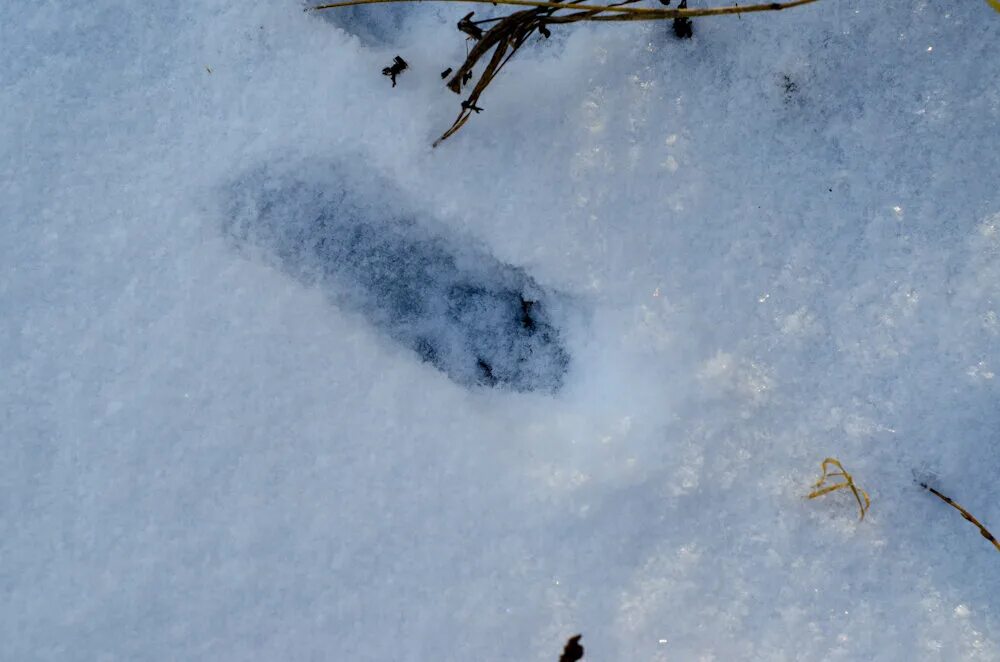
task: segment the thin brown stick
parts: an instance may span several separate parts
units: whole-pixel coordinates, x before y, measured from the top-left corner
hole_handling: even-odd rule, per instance
[[[753,5],[707,8],[667,9],[617,6],[609,5],[575,5],[574,8],[591,12],[616,12],[635,16],[627,19],[612,19],[608,17],[602,17],[598,20],[657,20],[740,14],[770,11],[778,11],[812,3],[818,0],[790,0],[785,2],[776,2]],[[562,3],[543,0],[348,0],[341,2],[314,6],[309,9],[315,11],[370,4],[406,2],[433,2],[478,3],[496,5],[506,5],[556,9],[565,9],[567,5]]]
[[[501,16],[499,17],[494,17],[472,21],[472,24],[477,25],[481,25],[489,23],[493,23],[504,20],[508,17],[504,16]],[[607,5],[608,8],[614,8],[626,5],[635,4],[643,0],[622,0],[617,2]],[[567,6],[576,6],[582,4],[584,0],[571,0],[570,2],[564,3]],[[584,12],[583,13],[591,14],[594,12]]]
[[[959,511],[963,518],[971,523],[978,528],[982,536],[992,543],[995,548],[1000,552],[1000,542],[970,513],[964,508],[937,490],[921,482],[920,486],[924,488],[952,507]]]

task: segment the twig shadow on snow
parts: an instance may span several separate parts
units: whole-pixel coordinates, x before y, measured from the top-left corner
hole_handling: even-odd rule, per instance
[[[555,392],[561,387],[570,360],[549,314],[553,298],[522,270],[503,263],[465,239],[457,239],[429,229],[405,211],[405,201],[386,183],[346,163],[339,166],[301,166],[294,171],[264,168],[251,173],[231,185],[232,202],[223,231],[240,247],[264,256],[305,284],[322,288],[335,304],[360,312],[374,326],[461,385],[491,386],[509,390]]]
[[[334,25],[355,36],[366,46],[380,46],[394,43],[399,37],[407,20],[414,14],[416,8],[406,3],[391,3],[377,6],[357,6],[340,8],[334,11],[326,11],[312,12],[315,16]],[[303,6],[308,9],[320,3],[307,1]]]

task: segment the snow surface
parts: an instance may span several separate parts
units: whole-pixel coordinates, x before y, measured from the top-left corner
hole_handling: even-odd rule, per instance
[[[305,13],[297,0],[0,2],[0,474],[0,660],[555,660],[567,636],[582,631],[587,660],[1000,660],[1000,567],[996,551],[958,514],[914,484],[925,478],[1000,530],[1000,378],[1000,17],[984,3],[828,1],[778,14],[696,20],[694,40],[676,41],[665,24],[566,26],[520,52],[481,99],[485,112],[436,150],[429,147],[459,109],[438,73],[461,62],[466,47],[454,27],[465,5],[377,8],[336,16]],[[267,191],[295,191],[304,181],[314,187],[299,217],[294,194],[280,197],[286,217],[303,224],[335,213],[339,195],[383,224],[390,206],[429,255],[480,255],[495,284],[521,273],[547,308],[566,371],[550,388],[491,388],[423,360],[359,266],[347,280],[308,278],[326,269],[233,231],[234,214],[266,208]],[[824,456],[838,456],[874,501],[864,523],[848,493],[804,500]],[[411,64],[394,89],[379,72],[398,53]],[[486,329],[503,305],[494,301],[461,324]],[[489,342],[517,359],[514,326]]]

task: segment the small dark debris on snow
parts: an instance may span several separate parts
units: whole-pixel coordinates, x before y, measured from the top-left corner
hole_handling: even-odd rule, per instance
[[[382,73],[385,76],[389,76],[392,82],[392,87],[396,87],[396,77],[408,68],[408,63],[403,58],[398,55],[396,55],[391,66],[383,68]]]
[[[520,297],[521,313],[521,327],[528,330],[535,330],[535,324],[531,314],[531,308],[535,305],[535,301],[526,300],[522,297]]]
[[[799,89],[798,85],[791,77],[786,74],[782,74],[782,84],[784,91],[786,100],[790,100],[795,96]]]
[[[569,638],[566,644],[563,652],[558,662],[577,662],[583,658],[584,653],[584,649],[579,642],[582,636],[578,634]]]
[[[442,79],[446,79],[452,72],[452,68],[448,67],[445,71],[441,72],[440,76]]]
[[[693,25],[691,20],[686,17],[680,17],[672,20],[672,29],[675,36],[680,39],[690,39],[693,35]],[[681,0],[678,6],[679,9],[687,9],[687,0]]]

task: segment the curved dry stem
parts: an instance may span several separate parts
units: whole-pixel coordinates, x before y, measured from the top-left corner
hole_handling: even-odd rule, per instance
[[[867,492],[857,487],[854,482],[852,477],[837,459],[828,457],[821,463],[822,477],[814,484],[814,490],[806,498],[813,499],[840,489],[849,489],[853,494],[859,506],[860,512],[860,519],[863,520],[870,506],[871,501]],[[834,477],[844,478],[843,482],[834,483],[826,485],[827,479]],[[840,471],[834,472],[828,471],[830,466],[836,467]]]

